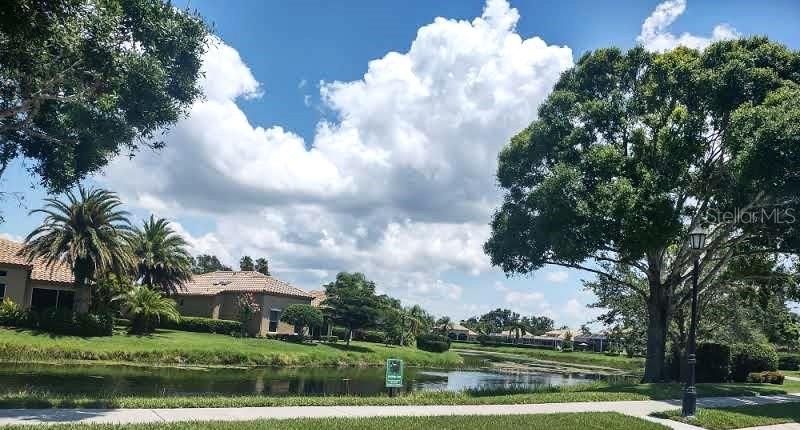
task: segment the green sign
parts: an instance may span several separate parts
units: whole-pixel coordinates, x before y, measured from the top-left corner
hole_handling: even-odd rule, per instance
[[[388,388],[395,388],[403,386],[403,361],[399,359],[387,359],[386,361],[385,386]]]

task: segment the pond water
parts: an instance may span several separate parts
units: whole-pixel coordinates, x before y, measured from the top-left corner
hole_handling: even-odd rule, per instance
[[[150,396],[208,394],[234,395],[257,394],[272,395],[369,394],[384,393],[384,368],[258,368],[254,369],[186,368],[151,368],[127,366],[19,364],[0,363],[0,392],[32,391],[79,395],[123,395],[127,394]],[[432,390],[447,390],[456,391],[481,388],[526,388],[544,385],[571,385],[598,379],[597,374],[564,374],[532,371],[518,372],[496,372],[486,369],[448,370],[416,368],[405,368],[405,391]]]

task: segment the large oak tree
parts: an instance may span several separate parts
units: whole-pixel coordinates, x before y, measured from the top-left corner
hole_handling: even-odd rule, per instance
[[[164,144],[159,138],[165,128],[176,122],[200,93],[197,83],[208,34],[208,28],[196,14],[181,10],[162,0],[15,0],[4,2],[0,10],[0,177],[11,161],[20,156],[30,160],[29,169],[49,191],[59,192],[68,189],[83,177],[102,168],[116,154],[132,154],[141,147],[159,148]]]
[[[701,287],[713,282],[735,256],[750,253],[792,252],[797,249],[796,211],[800,176],[800,55],[763,38],[716,42],[702,52],[682,47],[665,53],[650,53],[639,47],[624,53],[617,49],[604,49],[583,55],[574,68],[564,73],[539,111],[539,118],[517,135],[499,154],[498,180],[506,195],[491,224],[492,233],[484,248],[494,264],[510,274],[529,273],[549,264],[585,270],[629,289],[647,304],[648,333],[645,381],[662,380],[668,326],[676,303],[676,291],[690,279],[692,255],[686,236],[693,227],[701,225],[710,229],[706,250],[700,255]],[[620,274],[631,271],[644,278],[646,283],[630,283]]]

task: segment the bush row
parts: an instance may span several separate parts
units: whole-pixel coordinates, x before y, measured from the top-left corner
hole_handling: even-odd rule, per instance
[[[704,343],[697,346],[697,355],[696,376],[697,382],[726,382],[730,380],[737,382],[744,382],[757,379],[750,374],[774,371],[778,369],[778,356],[776,350],[769,344],[736,344],[731,346],[715,343]],[[673,369],[673,377],[677,377],[679,370]],[[774,383],[775,378],[769,377],[769,382]]]
[[[238,335],[242,330],[242,323],[237,321],[196,317],[181,317],[176,321],[162,320],[160,326],[161,328],[203,333],[233,334]]]
[[[800,355],[783,355],[779,357],[778,368],[780,370],[795,371],[800,370]]]
[[[23,328],[43,330],[51,333],[86,337],[109,336],[113,334],[114,321],[110,314],[98,314],[94,313],[76,314],[71,310],[50,308],[39,311],[29,310],[22,310],[19,306],[6,299],[0,306],[0,325]]]
[[[432,352],[444,352],[450,349],[451,342],[450,337],[432,334],[424,334],[417,337],[417,348],[421,350]]]

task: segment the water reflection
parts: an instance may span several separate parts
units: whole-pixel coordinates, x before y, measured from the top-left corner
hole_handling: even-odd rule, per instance
[[[19,364],[1,364],[0,369],[0,390],[6,392],[29,391],[41,391],[64,394],[139,395],[255,394],[270,395],[373,394],[385,392],[383,368],[287,368],[227,369],[145,368],[121,366]],[[406,390],[448,390],[455,391],[473,388],[495,388],[526,387],[544,385],[570,385],[597,379],[595,375],[578,374],[566,375],[554,373],[499,373],[483,370],[442,370],[406,368]]]

